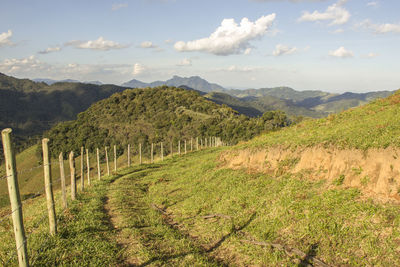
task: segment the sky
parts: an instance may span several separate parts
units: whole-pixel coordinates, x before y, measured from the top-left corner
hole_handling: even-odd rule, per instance
[[[135,79],[147,82],[170,79],[174,75],[185,77],[198,76],[228,88],[261,88],[281,86],[288,86],[298,90],[321,90],[336,93],[349,91],[362,92],[400,89],[400,1],[396,0],[195,0],[123,0],[119,1],[93,0],[0,0],[0,72],[19,78],[75,79],[82,81],[100,81],[104,83],[120,84]]]

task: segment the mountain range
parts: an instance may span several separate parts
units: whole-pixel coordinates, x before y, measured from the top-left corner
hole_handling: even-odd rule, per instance
[[[377,98],[384,98],[394,93],[390,91],[384,91],[361,93],[354,93],[348,92],[341,94],[332,93],[316,90],[297,91],[289,87],[279,87],[241,90],[237,89],[227,89],[215,83],[210,83],[198,76],[186,77],[173,76],[172,78],[166,81],[158,81],[147,83],[134,79],[121,85],[133,88],[138,88],[155,87],[165,85],[192,89],[206,93],[205,97],[219,104],[225,104],[238,111],[248,116],[254,117],[263,114],[264,112],[278,109],[284,111],[289,115],[294,116],[300,116],[318,118],[367,103]]]

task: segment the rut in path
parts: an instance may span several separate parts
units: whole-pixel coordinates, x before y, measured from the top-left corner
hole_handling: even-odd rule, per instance
[[[134,172],[121,177],[110,184],[104,209],[107,213],[114,228],[116,233],[116,240],[123,248],[123,256],[124,262],[123,266],[158,266],[162,265],[177,266],[183,265],[208,266],[225,266],[222,263],[211,257],[207,251],[181,232],[167,224],[165,218],[157,211],[152,208],[147,193],[148,189],[148,185],[145,178],[147,173],[153,171],[148,169]]]

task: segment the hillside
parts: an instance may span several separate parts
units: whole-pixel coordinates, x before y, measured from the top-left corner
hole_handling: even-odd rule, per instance
[[[320,117],[328,113],[335,113],[340,112],[349,108],[360,106],[378,98],[384,98],[394,93],[390,91],[385,91],[362,93],[354,93],[348,92],[341,94],[334,94],[321,91],[313,91],[309,90],[301,91],[297,91],[288,87],[277,87],[273,88],[250,89],[244,90],[227,90],[225,93],[241,98],[259,99],[262,103],[262,99],[270,97],[278,98],[282,101],[286,101],[286,105],[296,113],[296,107],[302,107],[304,111],[297,115],[303,115],[305,109],[309,111],[305,112],[312,115],[304,115],[311,117]],[[288,108],[284,111],[288,112]],[[311,111],[317,111],[314,113]]]
[[[78,151],[84,143],[92,152],[97,147],[108,146],[116,144],[123,147],[129,143],[142,143],[147,151],[149,143],[158,143],[162,141],[168,143],[197,137],[218,136],[231,143],[249,139],[263,131],[267,131],[284,126],[290,123],[282,112],[270,112],[261,117],[252,119],[238,113],[227,106],[219,105],[207,100],[195,91],[190,91],[180,88],[168,87],[162,87],[127,90],[121,93],[117,93],[106,99],[93,104],[88,110],[79,114],[77,120],[58,124],[44,135],[52,140],[51,146],[64,151]]]
[[[318,118],[329,115],[326,112],[309,109],[301,106],[294,103],[290,100],[286,100],[282,99],[272,96],[258,96],[260,97],[250,96],[241,98],[230,95],[225,93],[219,92],[213,92],[205,95],[205,97],[219,104],[225,104],[242,114],[252,117],[260,116],[262,114],[268,111],[279,110],[284,111],[288,115],[292,117],[307,117]]]
[[[43,82],[34,82],[28,79],[19,79],[9,76],[0,73],[0,128],[3,129],[9,127],[13,128],[15,136],[17,150],[20,151],[36,142],[37,136],[41,136],[45,130],[49,129],[58,122],[75,119],[77,114],[87,109],[92,103],[108,97],[115,92],[121,92],[127,88],[111,85],[101,85],[74,83],[55,83],[50,86]],[[0,148],[0,162],[3,157],[2,148]]]
[[[400,210],[399,206],[400,170],[399,156],[400,152],[400,91],[385,99],[376,100],[372,103],[321,119],[304,121],[296,125],[262,135],[233,147],[219,147],[194,151],[185,155],[166,156],[164,161],[139,165],[136,157],[133,166],[126,168],[126,154],[118,171],[81,191],[78,200],[68,200],[70,209],[63,212],[60,206],[60,191],[55,191],[60,233],[49,237],[46,220],[40,220],[45,210],[45,197],[38,197],[24,203],[24,212],[27,216],[26,227],[29,232],[30,261],[38,265],[61,264],[87,265],[94,262],[98,265],[241,266],[305,266],[396,266],[400,264],[397,247],[400,239]],[[189,112],[193,123],[212,117],[238,116],[230,109],[205,100],[194,91],[163,87],[163,88],[127,90],[95,104],[85,112],[80,114],[75,124],[64,123],[53,129],[53,140],[57,140],[57,133],[65,143],[76,139],[90,149],[95,138],[87,134],[93,132],[105,146],[109,143],[92,127],[85,135],[79,125],[99,126],[115,135],[136,135],[135,129],[127,124],[126,114],[144,120],[161,105],[165,109],[179,114]],[[11,228],[6,225],[0,235],[0,259],[3,263],[9,256],[6,252],[15,250]],[[26,163],[33,152],[33,148],[17,157],[18,166]],[[137,105],[147,98],[153,99],[153,105]],[[175,125],[180,116],[165,116]],[[133,124],[143,131],[136,120]],[[30,184],[25,180],[23,186]]]

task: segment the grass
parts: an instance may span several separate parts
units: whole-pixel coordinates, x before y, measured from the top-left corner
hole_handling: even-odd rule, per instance
[[[188,251],[193,255],[197,255],[182,235],[190,237],[195,247],[201,247],[206,253],[208,259],[220,259],[224,265],[286,265],[291,266],[306,261],[269,247],[265,248],[242,242],[248,240],[279,244],[292,248],[296,248],[308,254],[313,255],[331,265],[360,265],[394,266],[400,264],[398,246],[400,242],[400,211],[398,206],[387,204],[377,204],[370,200],[365,200],[358,190],[331,186],[322,181],[317,182],[304,180],[288,175],[282,175],[277,177],[218,168],[217,161],[218,151],[193,153],[183,158],[172,160],[149,169],[139,171],[121,178],[113,186],[113,198],[118,209],[126,235],[134,237],[139,257],[135,260],[141,263],[153,260],[154,265],[165,264],[162,260],[172,255],[187,255]],[[169,235],[163,217],[167,216],[169,222],[179,229],[178,237]],[[162,216],[150,208],[153,204],[168,213]],[[206,219],[202,218],[211,214],[222,214],[227,216]],[[198,259],[204,263],[201,252]],[[196,261],[189,261],[192,265]]]
[[[315,120],[306,120],[292,127],[285,128],[279,131],[260,136],[246,143],[242,144],[239,148],[252,147],[261,147],[278,145],[289,147],[323,145],[328,146],[333,145],[339,148],[356,148],[360,149],[377,148],[385,148],[389,146],[400,147],[400,90],[393,95],[384,99],[379,99],[361,107],[355,108],[336,114],[330,115],[326,118]]]
[[[79,195],[78,200],[69,202],[70,207],[65,213],[61,213],[59,192],[56,193],[57,212],[59,221],[59,233],[54,237],[49,237],[47,219],[41,220],[46,209],[44,196],[29,200],[24,205],[24,215],[26,222],[30,263],[35,266],[51,265],[108,266],[129,265],[166,266],[216,266],[225,265],[242,266],[249,265],[290,266],[312,263],[312,259],[296,256],[270,246],[260,246],[249,243],[254,241],[281,245],[288,250],[295,248],[310,256],[314,256],[330,265],[379,266],[400,266],[399,248],[400,240],[400,208],[396,205],[375,203],[367,199],[356,189],[348,189],[328,184],[324,181],[310,181],[278,172],[274,175],[258,174],[219,168],[217,157],[226,147],[191,153],[181,157],[175,156],[154,164],[147,164],[119,170],[117,175],[105,178]],[[0,259],[3,263],[12,256],[12,264],[17,263],[11,222],[1,223],[0,243]],[[297,159],[288,159],[284,167],[293,163]]]
[[[35,266],[115,266],[121,262],[120,254],[121,249],[113,237],[113,231],[110,225],[109,220],[103,209],[107,187],[113,177],[99,182],[83,193],[79,193],[76,201],[69,201],[69,207],[64,213],[60,206],[61,202],[60,195],[60,191],[55,194],[57,218],[58,224],[58,232],[56,236],[50,236],[48,232],[47,210],[44,196],[36,199],[29,200],[23,204],[25,230],[27,234],[28,254],[30,265]],[[9,266],[17,266],[17,260],[11,219],[0,224],[0,263]]]

